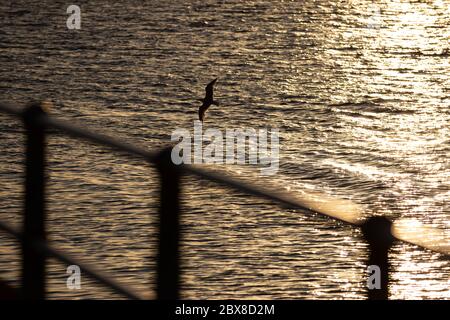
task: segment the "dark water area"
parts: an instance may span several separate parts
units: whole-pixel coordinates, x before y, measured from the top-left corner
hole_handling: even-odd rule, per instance
[[[279,173],[266,179],[296,194],[317,193],[348,200],[362,207],[365,216],[385,215],[395,219],[410,219],[448,231],[450,210],[450,1],[239,1],[127,1],[110,3],[78,1],[82,15],[81,30],[67,30],[66,1],[17,1],[0,3],[0,100],[23,105],[31,100],[49,99],[53,104],[52,114],[134,142],[151,150],[170,143],[171,132],[178,128],[192,129],[205,84],[218,76],[215,94],[221,105],[210,107],[204,126],[218,128],[278,128],[280,132]],[[182,223],[183,299],[364,299],[367,249],[359,231],[322,218],[278,207],[268,202],[220,188],[208,182],[185,178]],[[151,295],[154,282],[158,177],[154,168],[106,149],[56,134],[49,138],[48,226],[52,245],[77,254],[123,282]],[[406,244],[396,244],[390,253],[392,264],[391,299],[450,299],[450,262],[441,255]],[[21,219],[24,138],[21,123],[0,114],[0,219],[19,224]],[[81,290],[66,289],[66,266],[52,261],[49,267],[49,298],[116,298],[111,292],[83,276]],[[0,279],[19,279],[19,262],[17,245],[1,233]],[[252,181],[260,179],[258,167],[249,165],[227,165],[215,169]]]

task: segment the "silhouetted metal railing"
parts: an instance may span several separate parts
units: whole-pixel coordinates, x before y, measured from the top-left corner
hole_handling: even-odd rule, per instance
[[[151,152],[136,146],[90,130],[76,126],[66,121],[48,115],[39,104],[34,104],[22,109],[6,104],[0,104],[0,112],[21,118],[25,125],[27,139],[26,144],[26,167],[24,217],[24,227],[21,233],[4,222],[0,222],[0,228],[20,241],[22,248],[22,285],[19,297],[29,299],[44,299],[46,295],[45,288],[45,266],[47,257],[52,257],[69,264],[76,264],[88,275],[117,292],[131,299],[143,298],[129,288],[121,285],[108,276],[95,270],[95,268],[55,249],[46,242],[45,217],[45,167],[46,129],[57,129],[65,134],[115,149],[129,156],[136,157],[156,166],[160,177],[160,192],[159,227],[157,266],[157,283],[156,288],[157,298],[170,300],[179,298],[179,243],[180,231],[179,220],[180,212],[181,174],[188,174],[212,181],[232,189],[276,202],[281,206],[316,214],[321,214],[350,225],[361,228],[369,244],[370,252],[368,264],[377,264],[382,271],[382,288],[378,290],[369,290],[369,299],[388,299],[388,276],[389,266],[387,255],[394,239],[390,231],[391,222],[387,219],[378,217],[368,219],[364,222],[354,221],[337,216],[333,216],[312,208],[286,195],[262,188],[191,165],[174,165],[171,160],[171,149],[165,149],[159,152]]]

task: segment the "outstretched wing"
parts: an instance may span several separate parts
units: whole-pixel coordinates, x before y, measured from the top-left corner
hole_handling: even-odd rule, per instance
[[[213,92],[214,84],[216,83],[217,79],[217,78],[213,80],[206,86],[205,91],[206,91],[205,100],[206,101],[213,101]]]

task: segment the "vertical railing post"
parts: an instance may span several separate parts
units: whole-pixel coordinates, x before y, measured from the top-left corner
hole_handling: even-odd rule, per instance
[[[35,250],[31,244],[35,242],[46,240],[45,223],[45,159],[45,137],[44,128],[38,124],[38,119],[46,114],[39,104],[33,104],[25,109],[23,116],[26,132],[26,162],[24,221],[22,251],[22,294],[25,299],[45,299],[45,255]]]
[[[365,221],[362,227],[363,234],[369,245],[369,253],[368,266],[375,266],[379,268],[380,274],[380,288],[368,288],[368,300],[387,300],[389,296],[389,272],[390,266],[388,258],[389,250],[394,242],[394,238],[391,232],[392,222],[385,217],[371,217]]]
[[[157,166],[160,177],[160,197],[159,220],[159,239],[157,265],[157,298],[163,300],[174,300],[179,298],[179,277],[180,279],[179,254],[180,225],[179,221],[180,211],[180,170],[173,163],[171,159],[171,147],[162,151],[159,155],[157,161]]]

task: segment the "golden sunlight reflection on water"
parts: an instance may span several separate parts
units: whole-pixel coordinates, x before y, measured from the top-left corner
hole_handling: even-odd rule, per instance
[[[290,1],[234,0],[214,3],[158,2],[144,5],[136,0],[97,5],[86,10],[83,29],[74,35],[58,25],[65,18],[60,1],[2,2],[0,7],[5,17],[1,32],[2,45],[1,99],[23,104],[44,96],[55,103],[51,110],[55,115],[89,125],[154,150],[169,143],[171,132],[178,128],[191,129],[199,108],[195,99],[204,95],[204,84],[219,75],[216,94],[222,106],[209,109],[204,128],[277,128],[281,129],[279,173],[264,180],[255,166],[226,165],[212,169],[293,194],[294,201],[353,223],[371,215],[386,215],[396,221],[395,234],[448,252],[450,155],[449,71],[450,1],[369,1]],[[359,231],[317,216],[279,207],[261,199],[223,189],[209,182],[185,179],[182,222],[183,298],[262,299],[366,299],[364,283],[367,247]],[[115,153],[56,134],[49,139],[49,219],[50,239],[55,246],[75,253],[147,293],[155,282],[156,218],[158,207],[158,178],[154,169],[144,163],[132,162]],[[449,299],[450,263],[443,256],[406,243],[393,246],[391,298]],[[21,213],[23,138],[21,126],[0,115],[0,183],[1,219],[18,223]],[[65,266],[50,264],[50,298],[110,298],[114,295],[88,280],[81,292],[68,292],[64,284]],[[16,278],[19,262],[12,248],[0,251],[1,278]],[[438,233],[422,226],[432,226]]]

